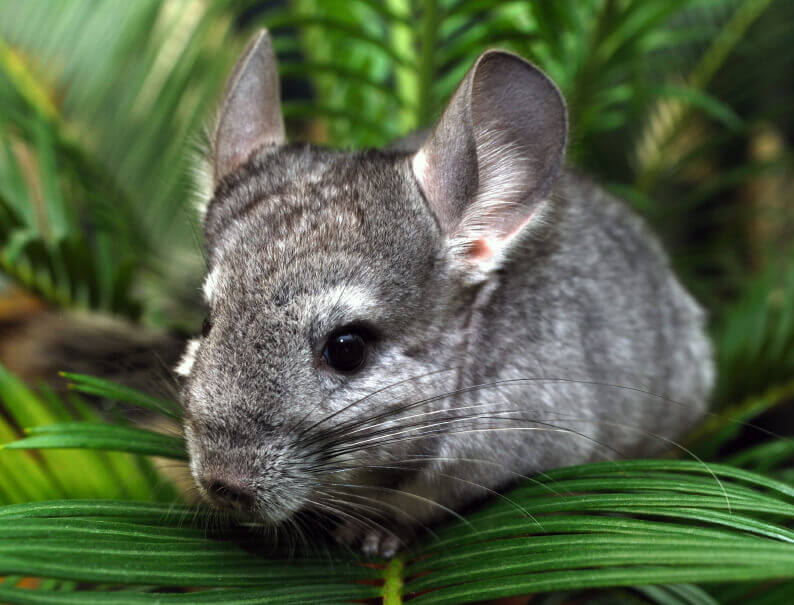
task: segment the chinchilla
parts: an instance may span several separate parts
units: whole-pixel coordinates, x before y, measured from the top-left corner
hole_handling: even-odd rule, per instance
[[[201,336],[189,342],[177,371],[184,377],[182,398],[191,471],[204,498],[214,505],[266,524],[287,523],[308,510],[334,520],[336,538],[388,557],[423,528],[509,485],[518,477],[555,467],[620,456],[649,456],[668,446],[704,414],[714,375],[710,345],[704,333],[704,313],[676,279],[656,238],[632,211],[591,182],[563,167],[568,127],[565,102],[555,84],[538,68],[510,53],[493,49],[479,56],[458,87],[431,133],[391,149],[345,152],[286,142],[275,59],[268,34],[259,32],[232,73],[212,139],[212,198],[202,210],[209,270],[203,289],[209,310]]]

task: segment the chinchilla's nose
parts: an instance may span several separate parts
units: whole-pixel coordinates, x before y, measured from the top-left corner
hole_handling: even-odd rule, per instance
[[[212,503],[220,507],[232,509],[243,512],[249,512],[253,510],[255,505],[255,495],[252,488],[246,486],[241,482],[227,477],[209,476],[202,479],[201,483],[205,490],[208,498]]]

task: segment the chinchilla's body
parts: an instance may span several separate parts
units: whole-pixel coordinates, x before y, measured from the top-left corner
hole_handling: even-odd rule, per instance
[[[588,181],[562,169],[567,127],[564,104],[556,88],[539,70],[507,52],[486,52],[468,73],[431,135],[414,149],[348,153],[285,142],[274,61],[267,34],[260,34],[240,61],[231,80],[215,134],[213,152],[214,195],[203,214],[209,263],[205,292],[210,311],[202,336],[190,343],[178,371],[185,376],[183,399],[191,469],[203,494],[214,504],[267,523],[283,523],[309,509],[335,519],[337,537],[388,556],[413,532],[535,471],[599,459],[654,454],[679,437],[703,414],[714,374],[701,310],[676,280],[655,238],[632,212]]]

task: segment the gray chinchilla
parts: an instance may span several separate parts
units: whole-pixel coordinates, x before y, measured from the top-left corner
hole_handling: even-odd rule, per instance
[[[347,152],[285,142],[276,65],[268,33],[260,32],[245,51],[230,80],[213,137],[212,174],[214,194],[203,212],[209,267],[204,289],[210,311],[201,337],[190,342],[177,371],[185,377],[183,400],[191,470],[203,496],[212,504],[265,523],[284,523],[309,510],[334,520],[338,539],[390,557],[420,529],[510,484],[516,477],[554,467],[614,457],[652,455],[676,439],[703,415],[715,374],[702,311],[676,279],[657,240],[630,210],[586,179],[563,168],[567,129],[566,105],[558,89],[539,69],[507,51],[485,51],[468,71],[433,130],[414,147]]]

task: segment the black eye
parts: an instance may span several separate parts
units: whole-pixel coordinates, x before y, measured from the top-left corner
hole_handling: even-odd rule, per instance
[[[206,338],[210,332],[212,328],[212,323],[208,315],[203,321],[201,331],[202,336]]]
[[[328,340],[323,352],[323,356],[327,364],[339,372],[353,372],[359,369],[365,361],[367,349],[364,335],[351,329],[342,331],[332,335]]]

